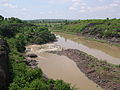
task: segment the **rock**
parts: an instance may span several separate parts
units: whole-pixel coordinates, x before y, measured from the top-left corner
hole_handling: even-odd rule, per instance
[[[31,50],[31,48],[27,48],[25,52],[30,52]]]
[[[32,58],[36,58],[38,56],[35,54],[28,54],[27,56]]]
[[[32,68],[36,68],[38,64],[36,60],[26,60],[26,62],[25,63]]]
[[[114,37],[110,40],[113,42],[118,42],[120,41],[116,38]]]
[[[36,60],[32,60],[29,62],[29,66],[37,66],[37,64],[38,64]]]
[[[27,64],[27,66],[31,67],[32,68],[36,68],[38,64],[36,60],[26,59],[24,60],[16,60],[16,63],[22,63],[23,62]]]
[[[88,75],[89,74],[95,72],[95,70],[93,69],[89,70],[87,70]]]

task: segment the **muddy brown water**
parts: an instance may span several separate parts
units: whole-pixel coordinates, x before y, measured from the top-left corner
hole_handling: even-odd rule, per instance
[[[45,54],[40,55],[47,58],[44,58],[46,59],[40,60],[39,65],[40,69],[41,67],[43,71],[49,78],[52,78],[56,80],[56,79],[63,80],[66,82],[73,84],[71,85],[77,88],[79,89],[77,90],[104,90],[101,88],[96,84],[92,81],[87,78],[79,69],[76,65],[76,63],[65,56],[61,56],[48,53],[43,53]]]
[[[110,63],[115,64],[120,64],[120,47],[114,46],[112,44],[112,46],[108,44],[102,43],[96,41],[88,40],[83,37],[81,37],[74,35],[59,33],[55,33],[58,39],[57,43],[56,41],[55,43],[65,48],[79,49],[80,50],[87,53],[88,54],[93,56],[101,60],[105,60]]]
[[[38,55],[38,56],[39,57],[35,58],[38,62],[38,67],[40,67],[45,75],[49,78],[56,80],[58,79],[59,80],[63,80],[68,83],[72,83],[70,84],[79,90],[104,90],[92,81],[87,78],[79,69],[74,61],[70,59],[65,56],[61,56],[59,55],[46,52],[44,52],[48,50],[44,50],[47,48],[42,49],[41,50],[40,45],[29,45],[31,46],[27,46],[27,48],[31,48],[31,51],[27,53],[34,53]]]
[[[35,59],[37,59],[39,63],[38,65],[47,76],[48,78],[57,79],[61,79],[65,81],[66,82],[71,83],[72,86],[74,86],[80,90],[104,90],[92,81],[87,78],[79,69],[74,61],[70,59],[65,56],[61,56],[54,54],[45,52],[43,52],[48,50],[44,50],[47,46],[41,48],[41,46],[39,45],[30,45],[32,46],[27,46],[27,48],[31,48],[31,51],[28,53],[34,53],[38,55],[38,58]],[[115,64],[120,64],[120,48],[115,46],[111,46],[107,44],[94,41],[88,40],[87,41],[84,37],[80,37],[73,35],[58,33],[56,33],[58,38],[58,41],[54,43],[58,45],[59,45],[65,48],[67,48],[78,49],[96,57],[100,59],[105,60],[108,62]],[[52,47],[54,51],[55,48],[56,47]]]

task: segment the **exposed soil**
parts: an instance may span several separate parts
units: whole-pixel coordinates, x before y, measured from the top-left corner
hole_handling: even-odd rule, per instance
[[[103,40],[109,42],[107,43],[120,44],[120,35],[116,35],[112,36],[112,35],[107,36],[103,36],[99,33],[101,33],[101,30],[97,29],[96,30],[96,34],[93,34],[89,31],[91,31],[87,26],[82,33],[76,33],[76,35],[81,36],[85,36],[85,37],[94,39],[98,40],[102,40],[103,42]]]
[[[64,55],[75,61],[80,70],[84,73],[85,73],[85,74],[88,78],[92,80],[106,90],[120,90],[120,66],[113,65],[111,64],[106,63],[108,62],[98,60],[98,59],[83,52],[76,49],[67,49],[62,51],[61,51],[57,54],[62,55]]]
[[[105,23],[92,23],[88,24],[80,34],[82,34],[84,36],[88,37],[99,40],[104,40],[110,43],[119,44],[120,44],[120,35],[118,34],[113,34],[115,35],[111,34],[107,36],[105,36],[100,33],[104,32],[101,30],[102,29],[96,28],[95,29],[91,31],[91,28],[89,27],[94,27],[96,25],[103,24]],[[119,31],[118,30],[118,32],[119,32]]]
[[[83,34],[82,36],[86,36],[85,37],[97,40],[101,41],[100,40],[108,43],[115,44],[120,44],[120,38],[114,37],[103,37],[98,34],[94,35],[87,34]],[[78,33],[77,35],[79,35]]]

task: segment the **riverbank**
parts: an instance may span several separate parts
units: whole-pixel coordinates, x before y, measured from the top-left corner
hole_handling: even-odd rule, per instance
[[[112,39],[108,38],[99,38],[92,35],[82,35],[81,33],[67,32],[62,32],[58,30],[53,31],[55,30],[51,31],[55,33],[60,33],[72,35],[75,35],[79,37],[84,37],[84,39],[98,42],[108,44],[108,45],[120,47],[120,41],[118,41],[117,38],[115,42],[115,38],[110,38]]]
[[[60,33],[56,33],[56,36],[58,41],[56,42],[55,43],[67,49],[69,48],[73,49],[77,49],[84,52],[97,58],[100,60],[105,60],[110,63],[118,65],[120,64],[120,52],[119,54],[120,50],[120,47],[115,46],[104,43],[94,41],[86,39],[83,37],[78,36],[69,34]]]
[[[86,39],[99,42],[104,43],[111,45],[114,45],[120,47],[120,42],[119,38],[111,37],[98,37],[94,35],[84,34],[76,33],[72,34],[75,35],[85,37],[85,39]]]
[[[101,19],[100,20],[94,19],[90,19],[92,20],[78,20],[68,23],[63,24],[65,23],[63,23],[59,25],[54,25],[52,29],[50,28],[51,31],[55,31],[65,33],[71,33],[75,35],[82,36],[98,41],[102,42],[106,42],[111,44],[115,44],[116,46],[116,43],[119,47],[120,41],[120,28],[119,30],[120,26],[119,28],[120,24],[120,19],[111,19],[107,20],[103,19],[105,20]]]
[[[75,61],[78,67],[88,78],[92,80],[103,88],[107,90],[119,90],[120,88],[120,66],[118,65],[113,65],[108,63],[104,61],[100,61],[96,58],[94,58],[94,57],[87,54],[76,49],[68,49],[64,50],[59,53],[60,55],[64,55],[68,57],[74,61]]]

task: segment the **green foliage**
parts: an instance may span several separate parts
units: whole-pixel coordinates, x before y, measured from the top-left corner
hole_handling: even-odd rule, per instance
[[[23,23],[23,21],[17,18],[12,17],[10,18],[5,19],[10,23]]]
[[[105,37],[110,37],[110,38],[114,37],[119,38],[120,36],[120,19],[110,19],[108,18],[105,20],[100,19],[102,20],[79,20],[72,22],[68,24],[58,24],[54,25],[54,26],[51,30],[53,29],[54,31],[67,32],[80,33],[82,34],[93,35],[97,37],[102,37],[100,38]]]
[[[3,21],[4,19],[4,17],[0,15],[0,21]]]
[[[36,23],[66,23],[74,21],[72,20],[59,19],[38,19],[36,20],[26,20],[27,22]]]
[[[70,88],[70,84],[66,84],[61,80],[56,80],[55,83],[55,87],[59,90],[73,90]]]
[[[9,57],[10,61],[9,64],[10,80],[10,84],[8,88],[10,90],[50,90],[50,89],[52,86],[53,85],[49,82],[50,81],[45,79],[41,70],[37,68],[33,69],[27,66],[25,62],[23,62],[24,58],[21,52],[24,52],[25,48],[26,45],[29,44],[33,43],[37,44],[41,44],[53,41],[55,40],[55,35],[50,32],[46,27],[39,27],[35,25],[26,23],[22,21],[19,19],[13,17],[11,18],[7,18],[4,20],[0,15],[0,20],[3,20],[1,24],[0,22],[0,36],[6,40],[8,40],[7,41],[9,45],[10,50]],[[72,90],[70,89],[70,85],[65,83],[62,80],[61,82],[55,81],[53,79],[53,83],[56,87],[56,89],[61,90]],[[0,45],[0,49],[2,50],[2,48]],[[17,62],[20,61],[22,62]]]
[[[25,77],[28,82],[30,82],[34,80],[35,79],[43,77],[42,76],[42,71],[41,70],[36,68],[37,69],[28,69],[26,73],[26,76]]]
[[[30,85],[29,90],[49,90],[50,88],[47,84],[42,82],[41,80],[37,79],[33,81],[32,82]]]

